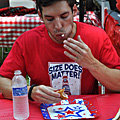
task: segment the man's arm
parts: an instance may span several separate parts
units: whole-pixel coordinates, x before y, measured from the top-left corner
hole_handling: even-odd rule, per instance
[[[52,103],[56,103],[60,101],[61,100],[60,95],[60,94],[54,91],[55,89],[51,87],[42,85],[38,85],[40,86],[35,86],[32,91],[31,97],[37,102],[40,103],[45,103],[49,104]],[[8,99],[12,99],[12,80],[7,78],[3,77],[0,76],[0,91],[3,95],[4,98]],[[27,86],[29,92],[29,90],[30,86]]]
[[[0,76],[0,93],[2,93],[4,98],[8,99],[12,99],[12,80],[4,77]],[[30,86],[27,86],[29,92],[29,90]]]
[[[92,65],[91,68],[90,70],[89,68],[89,70],[94,77],[99,81],[100,81],[100,83],[104,85],[107,89],[112,90],[110,91],[120,92],[120,70],[118,69],[112,69],[107,67],[103,64],[96,60],[96,64]]]
[[[64,46],[67,50],[71,52],[72,53],[70,53],[66,51],[63,53],[67,56],[72,59],[76,62],[81,66],[89,70],[94,77],[102,84],[108,89],[114,91],[120,92],[120,70],[118,69],[111,69],[107,67],[96,59],[92,54],[90,49],[81,39],[79,35],[78,37],[78,41],[75,40],[71,38],[68,38],[68,39],[64,41]],[[70,54],[73,53],[74,55]]]
[[[11,84],[12,86],[12,80],[11,80],[7,78],[1,77],[0,75],[0,92],[3,93],[3,97],[8,99],[12,99],[12,89]]]

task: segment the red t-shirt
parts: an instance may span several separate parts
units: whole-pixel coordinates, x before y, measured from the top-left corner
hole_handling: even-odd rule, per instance
[[[81,86],[81,94],[92,94],[95,87],[95,79],[87,69],[82,68],[82,70],[81,69],[80,67],[76,65],[72,65],[73,61],[66,56],[64,55],[64,51],[63,44],[59,44],[54,42],[49,36],[46,28],[45,25],[41,25],[37,27],[22,34],[15,42],[9,54],[6,58],[3,64],[0,69],[0,75],[12,79],[14,74],[15,69],[16,70],[21,70],[23,75],[26,76],[27,73],[30,76],[31,80],[31,84],[36,84],[40,85],[44,84],[45,85],[50,86],[51,83],[50,80],[52,81],[55,79],[54,75],[56,75],[58,79],[62,78],[63,72],[64,71],[66,70],[68,74],[69,74],[71,78],[76,76],[78,75],[77,79],[80,78],[81,82],[79,85]],[[75,36],[74,39],[77,39],[77,36],[80,35],[82,40],[89,46],[94,57],[104,64],[110,68],[115,68],[120,69],[120,59],[117,54],[110,40],[104,31],[100,28],[89,25],[84,23],[76,22],[77,26],[77,31]],[[63,63],[65,63],[64,66],[66,65],[70,66],[68,71],[68,69],[67,68],[63,70]],[[78,72],[80,69],[82,71]],[[55,64],[50,64],[53,63]],[[76,72],[73,71],[75,70]]]

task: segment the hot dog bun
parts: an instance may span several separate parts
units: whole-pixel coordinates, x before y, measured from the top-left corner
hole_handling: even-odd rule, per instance
[[[64,100],[68,99],[68,95],[64,93],[65,88],[64,88],[62,89],[61,89],[57,91],[56,92],[60,94],[61,99]]]

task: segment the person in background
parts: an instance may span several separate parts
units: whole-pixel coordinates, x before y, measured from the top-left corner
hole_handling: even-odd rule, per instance
[[[109,38],[103,29],[86,24],[81,22],[73,21],[73,16],[76,15],[77,10],[73,8],[76,0],[37,0],[36,2],[39,16],[44,22],[44,24],[37,27],[22,34],[15,42],[11,50],[0,69],[0,91],[6,99],[12,99],[11,79],[13,78],[15,70],[21,70],[24,76],[28,75],[31,79],[31,86],[28,86],[28,91],[30,88],[31,93],[28,99],[33,100],[39,103],[52,103],[59,102],[61,99],[59,93],[55,92],[56,89],[60,89],[66,86],[66,91],[72,95],[89,94],[94,94],[98,92],[97,85],[98,81],[102,84],[108,89],[113,92],[120,92],[120,59],[117,54]]]
[[[116,0],[117,4],[116,5],[117,8],[120,12],[120,0]]]

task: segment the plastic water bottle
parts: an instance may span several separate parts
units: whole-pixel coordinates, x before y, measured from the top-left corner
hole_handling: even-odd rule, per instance
[[[26,79],[21,75],[21,71],[20,70],[16,70],[14,73],[14,76],[12,80],[12,87],[13,103],[13,110],[14,118],[18,120],[24,120],[28,118],[29,116],[29,107],[28,98],[27,83]]]

